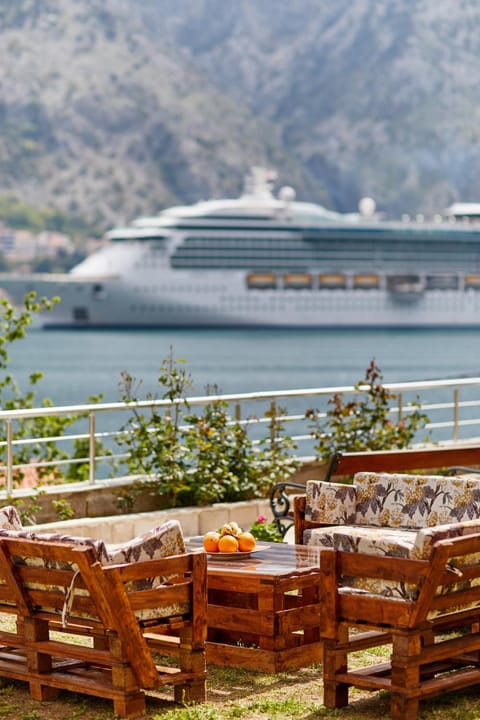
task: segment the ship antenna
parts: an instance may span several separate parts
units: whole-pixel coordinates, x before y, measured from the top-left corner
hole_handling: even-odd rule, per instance
[[[272,188],[277,176],[277,172],[258,166],[253,166],[245,177],[244,188],[244,196],[253,196],[257,198],[273,198]]]

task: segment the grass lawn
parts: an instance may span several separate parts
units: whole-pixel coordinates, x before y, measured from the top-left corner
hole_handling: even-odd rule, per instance
[[[351,705],[340,710],[328,710],[322,704],[321,667],[315,666],[276,675],[267,675],[239,669],[209,666],[208,703],[186,707],[176,706],[172,701],[173,694],[171,690],[149,696],[145,720],[275,720],[280,719],[313,720],[317,718],[328,720],[387,720],[389,716],[389,695],[383,692],[367,693],[351,689]],[[31,700],[26,685],[22,683],[4,681],[0,693],[0,718],[11,720],[114,720],[112,703],[88,696],[62,692],[57,700],[41,703]],[[480,696],[476,687],[459,693],[448,694],[421,704],[419,720],[477,720],[480,716]],[[365,663],[365,653],[361,662]]]

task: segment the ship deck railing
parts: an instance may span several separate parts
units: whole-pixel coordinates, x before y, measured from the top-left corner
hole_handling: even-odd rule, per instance
[[[4,452],[0,472],[4,479],[3,495],[10,496],[14,488],[16,473],[43,468],[88,464],[88,477],[85,482],[93,485],[97,481],[112,476],[112,460],[121,464],[127,457],[118,441],[132,412],[148,410],[170,414],[176,405],[185,405],[185,397],[176,401],[153,399],[131,402],[96,403],[0,411],[0,451]],[[296,447],[294,454],[301,459],[312,459],[315,455],[311,418],[306,411],[313,409],[319,422],[327,419],[329,402],[334,396],[353,397],[365,392],[367,386],[333,386],[317,388],[292,389],[226,394],[195,396],[187,398],[189,413],[200,412],[207,405],[219,400],[226,404],[231,421],[243,424],[255,445],[278,441],[272,432],[272,417],[277,418],[280,434],[287,435]],[[480,377],[384,383],[382,387],[396,396],[389,406],[393,421],[398,421],[419,408],[430,419],[414,442],[417,447],[427,442],[438,444],[480,442]],[[22,421],[45,417],[73,417],[83,417],[73,427],[76,431],[57,436],[41,437],[16,436],[16,429]],[[27,463],[15,462],[17,448],[43,444],[54,443],[65,448],[72,448],[72,455],[65,458],[46,461],[35,459]],[[85,441],[89,452],[83,457],[73,457],[74,441]]]

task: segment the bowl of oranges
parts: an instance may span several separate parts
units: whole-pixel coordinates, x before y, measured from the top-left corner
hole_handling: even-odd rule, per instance
[[[249,555],[257,549],[257,545],[255,537],[249,531],[243,531],[236,522],[232,521],[221,526],[218,531],[209,531],[203,537],[203,548],[207,553],[220,559],[230,557],[244,557]]]

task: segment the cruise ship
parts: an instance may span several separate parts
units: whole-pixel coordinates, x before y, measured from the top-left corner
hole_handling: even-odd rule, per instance
[[[297,202],[293,188],[284,187],[274,194],[274,175],[261,168],[253,168],[241,197],[230,199],[213,199],[186,206],[171,207],[152,217],[141,217],[126,226],[109,231],[105,245],[66,274],[0,275],[0,286],[15,303],[20,303],[26,293],[34,289],[39,296],[59,296],[62,301],[42,318],[44,327],[94,328],[137,327],[286,327],[299,328],[336,327],[427,327],[480,326],[480,223],[455,220],[454,214],[429,221],[400,219],[394,222],[376,217],[373,200],[363,199],[358,213],[335,213],[315,203]]]

